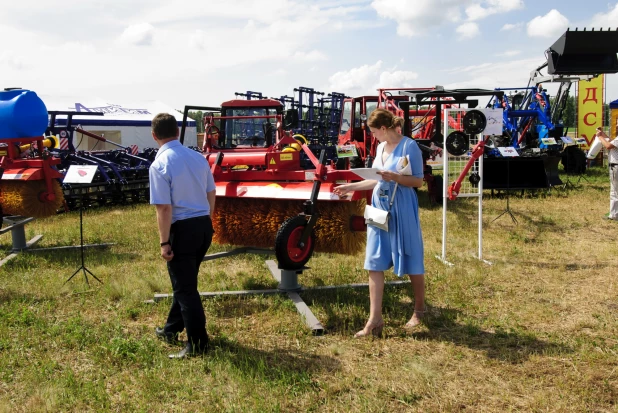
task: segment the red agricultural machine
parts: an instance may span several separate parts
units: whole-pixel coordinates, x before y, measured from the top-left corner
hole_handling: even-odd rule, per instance
[[[409,108],[412,103],[409,93],[435,90],[431,88],[418,89],[381,89],[379,95],[344,99],[337,145],[355,145],[358,156],[349,158],[333,158],[334,148],[311,144],[303,135],[293,133],[299,122],[299,110],[285,110],[281,100],[253,96],[224,102],[220,108],[185,106],[185,117],[189,110],[204,110],[204,140],[201,150],[211,166],[217,187],[217,207],[213,220],[215,227],[215,243],[270,248],[274,245],[280,269],[302,269],[314,251],[354,253],[361,249],[365,241],[363,211],[368,194],[359,193],[342,200],[332,190],[340,183],[360,179],[353,171],[356,167],[371,166],[377,145],[366,125],[367,117],[378,107],[386,108],[406,120],[403,134],[416,137],[427,161],[442,152],[429,139],[441,128],[436,107]],[[431,198],[439,202],[442,198],[442,182],[440,176],[433,176],[430,165],[425,165],[425,178]]]
[[[48,124],[47,110],[44,104],[34,92],[17,88],[0,90],[0,214],[33,217],[45,217],[53,215],[63,204],[63,192],[58,180],[62,175],[54,168],[61,160],[52,156],[48,150],[58,147],[58,139],[54,136],[45,137],[44,133]]]
[[[351,170],[337,170],[335,161],[327,159],[323,149],[319,155],[313,153],[304,137],[288,132],[298,124],[298,111],[292,110],[284,111],[281,101],[270,99],[231,100],[222,104],[221,108],[185,107],[185,113],[191,109],[214,109],[204,116],[205,131],[202,151],[211,166],[216,184],[217,206],[213,221],[215,228],[215,242],[235,245],[274,248],[280,268],[290,270],[302,268],[315,251],[354,253],[361,249],[365,239],[363,209],[366,199],[359,194],[342,199],[332,192],[338,183],[360,179]],[[301,166],[301,158],[307,158],[310,167]]]

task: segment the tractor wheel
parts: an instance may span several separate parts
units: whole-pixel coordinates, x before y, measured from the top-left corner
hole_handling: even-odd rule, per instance
[[[275,240],[275,253],[278,263],[279,269],[292,270],[300,269],[308,262],[312,255],[315,245],[315,233],[312,232],[304,246],[299,247],[298,243],[307,223],[304,217],[300,216],[297,216],[286,219],[280,227]]]

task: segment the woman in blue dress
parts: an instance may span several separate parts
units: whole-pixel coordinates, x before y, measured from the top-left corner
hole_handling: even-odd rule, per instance
[[[370,315],[364,328],[355,334],[355,338],[371,335],[380,336],[384,326],[382,314],[382,304],[384,285],[384,271],[393,267],[394,273],[400,277],[408,275],[412,284],[415,302],[413,315],[403,328],[411,330],[420,324],[425,312],[424,295],[424,275],[423,244],[420,224],[417,195],[415,189],[423,185],[423,164],[421,151],[414,140],[401,135],[402,119],[383,109],[377,109],[368,117],[367,124],[374,138],[380,142],[377,148],[373,168],[380,169],[381,180],[367,180],[338,186],[334,191],[338,195],[342,196],[352,191],[373,190],[371,205],[387,211],[393,191],[395,195],[390,212],[388,231],[371,226],[367,226],[367,242],[364,268],[369,271]],[[398,171],[398,165],[405,165],[408,161],[410,168],[405,175]]]

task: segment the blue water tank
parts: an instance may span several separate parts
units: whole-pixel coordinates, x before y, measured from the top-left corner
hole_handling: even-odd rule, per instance
[[[30,137],[38,137],[43,135],[48,125],[48,118],[47,109],[45,105],[35,92],[22,89],[0,91],[0,140],[15,139]]]

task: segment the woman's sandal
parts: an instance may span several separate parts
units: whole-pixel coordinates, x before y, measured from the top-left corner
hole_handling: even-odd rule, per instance
[[[382,319],[376,324],[367,323],[363,330],[358,331],[354,336],[354,338],[360,338],[372,335],[376,337],[381,337],[383,332],[384,324],[384,320]]]
[[[403,328],[408,331],[411,331],[421,324],[426,312],[428,312],[427,311],[426,307],[425,309],[421,311],[419,310],[415,310],[411,319],[405,324]]]

